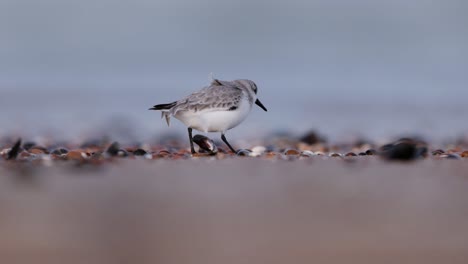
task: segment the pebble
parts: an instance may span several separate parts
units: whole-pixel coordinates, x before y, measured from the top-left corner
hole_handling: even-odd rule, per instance
[[[284,150],[284,155],[298,155],[302,154],[297,150],[293,149],[289,149],[285,151]]]
[[[87,155],[80,151],[71,151],[66,154],[66,158],[72,160],[84,160],[86,156]]]
[[[35,146],[31,147],[28,151],[34,154],[49,154],[49,152],[47,148],[40,146]]]
[[[193,137],[193,141],[200,147],[200,149],[205,151],[212,155],[215,155],[218,151],[218,149],[213,140],[205,136],[197,134]]]
[[[443,150],[439,149],[432,151],[432,155],[436,156],[434,155],[440,155],[445,153]]]
[[[135,156],[145,156],[147,153],[148,152],[144,150],[139,148],[139,149],[134,150],[133,153]]]
[[[455,154],[443,154],[439,156],[442,158],[457,160],[461,159],[461,157],[459,155]]]
[[[252,148],[252,153],[258,154],[261,155],[266,152],[267,148],[263,146],[256,146]]]
[[[156,156],[157,157],[167,157],[171,155],[171,153],[167,150],[161,150],[161,152],[160,150]],[[155,157],[153,154],[153,158]]]
[[[107,154],[111,156],[117,156],[119,153],[120,148],[120,144],[117,142],[113,142],[108,148],[106,151]]]
[[[117,156],[120,157],[128,157],[129,155],[129,154],[126,150],[122,149],[119,149],[117,153]]]
[[[303,157],[312,157],[317,155],[313,152],[308,150],[303,150],[305,151],[302,151],[300,155]]]
[[[407,161],[413,160],[420,157],[421,153],[418,149],[415,143],[408,141],[400,141],[395,143],[390,146],[386,145],[385,150],[382,151],[381,154],[382,157],[388,160],[392,160]]]
[[[252,152],[248,155],[251,157],[258,157],[262,156],[262,153],[255,152]]]
[[[64,155],[68,153],[68,150],[64,148],[60,148],[53,150],[51,154],[58,155]]]
[[[42,149],[36,148],[31,148],[29,151],[29,153],[36,154],[36,155],[39,154],[45,154],[45,153]]]
[[[84,148],[79,148],[80,144],[63,142],[53,142],[49,140],[44,140],[44,147],[33,142],[22,143],[20,140],[16,141],[13,147],[10,139],[5,140],[0,146],[6,148],[0,151],[0,156],[5,159],[17,160],[23,162],[30,162],[34,165],[51,165],[60,160],[78,160],[82,164],[97,165],[108,164],[115,157],[134,159],[138,156],[149,160],[163,158],[177,160],[187,159],[191,157],[206,157],[210,160],[219,160],[235,156],[227,148],[217,147],[209,137],[195,134],[194,141],[199,147],[199,153],[192,156],[185,141],[180,140],[165,144],[143,145],[139,142],[123,147],[117,141],[107,145],[107,139],[92,143]],[[440,159],[446,159],[459,160],[463,158],[468,158],[468,152],[465,145],[461,145],[446,143],[446,149],[439,149],[429,152],[427,144],[420,140],[405,138],[389,144],[384,145],[377,150],[372,143],[352,144],[354,143],[327,144],[323,143],[323,139],[319,138],[313,140],[309,139],[302,141],[289,137],[282,140],[280,144],[275,141],[266,142],[266,145],[254,145],[251,149],[241,149],[235,154],[242,157],[259,157],[270,160],[276,160],[280,159],[293,161],[299,159],[306,160],[311,157],[320,156],[324,159],[331,157],[349,157],[378,155],[387,160],[412,160],[430,155],[434,155]],[[360,159],[350,158],[342,161],[360,162]],[[346,150],[351,152],[340,152]]]
[[[21,139],[18,139],[14,145],[8,153],[6,159],[9,160],[15,160],[20,152],[21,150]]]
[[[250,156],[251,152],[250,150],[246,149],[241,149],[237,151],[236,154],[238,156]]]

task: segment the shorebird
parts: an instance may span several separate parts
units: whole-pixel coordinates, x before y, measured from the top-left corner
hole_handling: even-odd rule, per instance
[[[162,110],[161,118],[165,118],[169,127],[171,115],[179,120],[187,126],[192,154],[196,153],[195,152],[192,135],[193,129],[203,132],[220,132],[222,141],[235,153],[237,152],[228,142],[225,135],[226,131],[235,127],[241,123],[248,115],[254,103],[267,112],[267,110],[257,97],[257,86],[253,81],[244,79],[229,81],[222,81],[217,79],[213,79],[210,85],[180,100],[165,104],[157,104],[148,110]]]

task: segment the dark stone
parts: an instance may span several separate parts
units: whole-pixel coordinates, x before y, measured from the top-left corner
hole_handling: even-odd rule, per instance
[[[37,143],[31,142],[26,142],[23,144],[23,148],[26,150],[28,150],[37,145],[35,144]]]
[[[386,156],[388,159],[403,160],[410,160],[415,158],[416,154],[416,149],[415,145],[406,143],[402,143],[394,146],[389,152]]]
[[[419,158],[426,157],[428,151],[426,142],[418,138],[413,139],[411,138],[402,138],[395,142],[390,144],[384,145],[380,150],[380,155],[384,158],[388,160],[410,161]]]
[[[18,139],[17,141],[8,153],[7,158],[5,159],[10,160],[15,160],[20,152],[21,150],[21,139]]]
[[[143,156],[147,154],[147,152],[145,150],[141,149],[137,149],[132,153],[136,156]]]
[[[64,148],[60,148],[60,152],[63,154],[67,154],[68,152],[68,150]]]
[[[239,150],[235,153],[239,156],[249,156],[251,152],[250,150],[246,149],[241,149]]]
[[[119,152],[120,148],[120,144],[117,142],[113,142],[108,148],[105,152],[111,156],[117,156]]]
[[[367,156],[368,155],[376,155],[377,153],[377,151],[373,149],[370,149],[365,152]]]
[[[300,141],[305,143],[311,145],[319,143],[324,143],[325,141],[319,134],[314,131],[310,131],[308,132],[300,138]]]
[[[51,154],[58,155],[64,155],[68,153],[68,150],[64,148],[60,148],[53,150]]]

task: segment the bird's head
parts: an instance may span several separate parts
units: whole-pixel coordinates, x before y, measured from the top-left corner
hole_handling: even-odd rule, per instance
[[[257,105],[265,111],[267,111],[266,107],[263,105],[257,97],[257,94],[258,90],[257,86],[253,81],[245,79],[240,79],[242,80],[237,80],[233,81],[236,85],[238,87],[245,90],[250,94],[252,95],[252,98],[256,98],[255,103]]]

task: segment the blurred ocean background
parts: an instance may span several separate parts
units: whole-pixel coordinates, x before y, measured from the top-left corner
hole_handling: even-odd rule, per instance
[[[185,136],[185,127],[175,119],[169,129],[158,113],[146,110],[154,104],[171,102],[208,84],[210,73],[223,80],[246,78],[254,80],[259,88],[259,97],[268,109],[267,114],[256,106],[244,124],[229,132],[231,138],[261,138],[269,133],[286,131],[299,134],[314,128],[334,141],[354,135],[376,139],[405,134],[417,134],[432,139],[444,139],[456,137],[468,131],[468,2],[463,0],[407,1],[346,0],[286,1],[239,0],[235,1],[147,0],[118,1],[102,0],[0,0],[0,136],[16,133],[26,136],[51,134],[65,139],[97,133],[140,139],[173,133]]]

